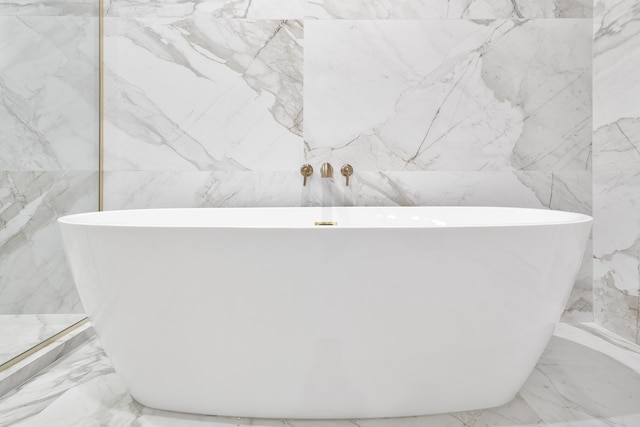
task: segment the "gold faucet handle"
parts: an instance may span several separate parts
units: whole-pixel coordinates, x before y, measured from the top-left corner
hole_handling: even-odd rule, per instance
[[[346,177],[346,186],[349,186],[349,178],[353,173],[353,168],[350,164],[346,164],[342,166],[341,170],[341,174]]]
[[[305,164],[301,167],[300,172],[303,176],[303,186],[306,186],[307,182],[307,177],[311,176],[313,173],[313,168],[310,164]]]

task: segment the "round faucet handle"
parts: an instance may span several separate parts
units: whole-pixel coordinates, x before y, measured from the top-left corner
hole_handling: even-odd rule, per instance
[[[341,170],[341,174],[346,177],[346,186],[349,186],[349,178],[353,173],[353,168],[350,164],[346,164],[342,166]]]
[[[306,186],[307,182],[307,177],[311,176],[313,173],[313,168],[310,164],[305,164],[301,167],[300,172],[303,176],[303,186]]]

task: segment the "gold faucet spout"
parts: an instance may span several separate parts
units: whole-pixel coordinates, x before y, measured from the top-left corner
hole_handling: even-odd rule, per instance
[[[320,170],[322,179],[323,178],[331,178],[333,175],[333,168],[330,163],[325,163],[321,166],[321,170]]]

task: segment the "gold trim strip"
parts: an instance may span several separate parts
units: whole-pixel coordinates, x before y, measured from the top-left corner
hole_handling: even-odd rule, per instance
[[[89,318],[85,318],[47,339],[43,341],[39,344],[20,354],[1,365],[0,366],[0,373],[8,369],[44,348],[56,341],[62,337],[65,336],[89,322]]]
[[[98,210],[103,212],[104,206],[104,123],[104,54],[104,0],[100,0],[99,3],[99,82],[99,193]]]
[[[337,224],[337,222],[325,221],[318,221],[313,224],[316,226],[336,226]]]

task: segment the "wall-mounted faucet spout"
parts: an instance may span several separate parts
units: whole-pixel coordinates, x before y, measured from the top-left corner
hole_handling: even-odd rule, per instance
[[[333,175],[333,168],[330,163],[324,163],[321,167],[321,177],[324,178],[331,178]]]

